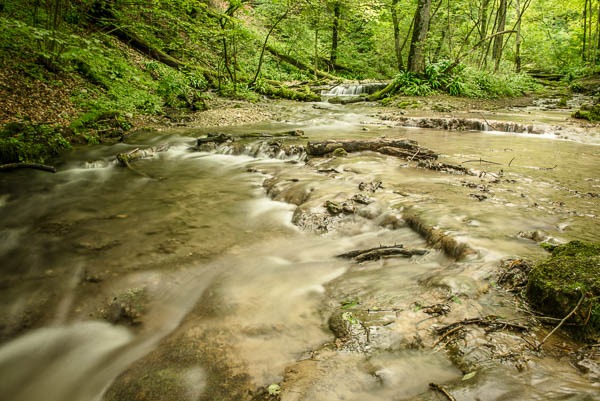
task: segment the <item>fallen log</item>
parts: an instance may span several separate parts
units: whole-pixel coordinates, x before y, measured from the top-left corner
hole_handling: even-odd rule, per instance
[[[116,158],[122,166],[127,168],[135,173],[144,177],[152,179],[152,177],[145,173],[138,170],[131,166],[130,162],[142,159],[150,158],[154,157],[156,153],[161,152],[168,150],[168,145],[163,145],[154,148],[142,149],[137,148],[129,152],[125,153],[120,153],[116,155]]]
[[[427,254],[428,250],[418,249],[406,249],[401,245],[395,245],[393,246],[380,246],[380,247],[362,250],[358,250],[338,255],[336,256],[340,258],[353,259],[357,262],[360,262],[378,260],[383,258],[398,257],[411,257],[417,255],[421,256]]]
[[[366,139],[362,140],[330,140],[315,142],[308,142],[307,147],[307,155],[321,157],[338,149],[342,149],[349,153],[354,152],[367,151],[371,151],[407,159],[411,157],[421,160],[433,160],[439,158],[436,153],[426,148],[419,146],[417,142],[409,139]]]
[[[419,217],[409,214],[404,214],[403,218],[409,227],[425,238],[429,246],[437,249],[441,249],[448,256],[460,260],[475,252],[464,243],[459,243],[449,235],[438,229],[429,226],[422,221]]]
[[[56,168],[52,166],[34,163],[11,163],[7,164],[0,165],[0,171],[11,171],[17,169],[33,169],[50,172],[52,173],[56,173]]]

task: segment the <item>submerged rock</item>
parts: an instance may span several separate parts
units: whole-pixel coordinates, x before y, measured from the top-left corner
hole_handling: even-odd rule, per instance
[[[574,310],[580,299],[584,297],[583,301],[578,309],[569,320],[568,323],[573,323],[577,326],[571,326],[571,333],[577,337],[588,338],[600,337],[600,244],[594,244],[577,241],[573,241],[567,244],[555,247],[552,252],[552,256],[536,265],[530,273],[527,291],[527,296],[530,303],[544,313],[557,318],[563,318]]]

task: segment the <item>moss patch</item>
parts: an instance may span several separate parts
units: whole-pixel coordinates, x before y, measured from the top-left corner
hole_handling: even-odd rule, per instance
[[[600,104],[591,105],[587,105],[583,104],[581,109],[573,113],[572,116],[573,118],[582,119],[590,121],[600,121]]]
[[[579,241],[573,241],[568,244],[556,247],[552,252],[552,256],[546,260],[537,264],[531,271],[527,291],[527,296],[531,304],[545,314],[558,318],[562,318],[572,311],[581,297],[582,292],[586,294],[585,299],[579,309],[568,322],[576,325],[571,327],[572,334],[579,338],[589,338],[600,335],[600,244],[592,244]]]

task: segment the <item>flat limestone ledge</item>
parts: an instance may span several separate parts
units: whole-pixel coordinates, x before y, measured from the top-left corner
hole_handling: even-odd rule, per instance
[[[396,126],[405,127],[438,129],[462,131],[489,131],[513,133],[543,134],[556,132],[561,130],[561,127],[544,124],[524,124],[515,122],[491,120],[472,118],[455,118],[433,117],[392,117],[387,117],[394,122]]]

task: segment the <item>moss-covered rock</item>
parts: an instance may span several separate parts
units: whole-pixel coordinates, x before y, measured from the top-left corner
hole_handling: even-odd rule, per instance
[[[537,264],[530,273],[527,294],[530,303],[543,313],[558,318],[563,318],[573,310],[583,293],[585,297],[583,302],[569,322],[577,326],[570,326],[572,334],[579,338],[596,337],[600,335],[600,244],[592,244],[579,241],[573,241],[565,245],[558,246],[553,249],[551,257]]]
[[[581,106],[580,110],[574,112],[572,115],[573,118],[582,119],[590,121],[600,121],[600,103],[595,105],[585,104]]]

